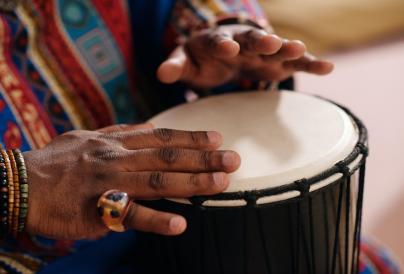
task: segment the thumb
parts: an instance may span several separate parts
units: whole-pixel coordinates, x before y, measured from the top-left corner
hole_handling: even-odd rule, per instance
[[[182,79],[184,74],[187,58],[186,54],[184,51],[183,47],[179,46],[171,54],[167,60],[162,63],[159,67],[157,71],[157,76],[160,81],[164,83],[170,84],[178,81]]]

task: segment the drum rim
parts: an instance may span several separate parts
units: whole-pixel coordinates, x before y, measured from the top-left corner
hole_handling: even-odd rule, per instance
[[[338,178],[336,181],[349,177],[352,173],[365,163],[368,153],[368,132],[363,122],[346,107],[322,96],[315,95],[315,97],[331,103],[340,108],[352,119],[358,130],[358,140],[351,153],[342,160],[322,172],[310,177],[297,180],[280,186],[272,187],[256,190],[251,190],[232,192],[227,192],[206,196],[195,196],[185,200],[189,201],[192,205],[203,206],[204,202],[209,201],[216,202],[238,200],[245,201],[247,205],[256,204],[258,199],[287,193],[293,191],[297,191],[300,193],[298,196],[284,200],[287,200],[301,197],[313,192],[320,191],[322,188],[310,191],[310,187],[336,174],[341,173],[342,177]],[[352,170],[348,167],[351,164],[361,156],[359,163]],[[216,207],[218,206],[210,205],[204,207]]]

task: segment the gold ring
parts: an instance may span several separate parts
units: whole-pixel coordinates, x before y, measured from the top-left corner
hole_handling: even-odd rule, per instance
[[[97,209],[100,216],[105,225],[111,230],[117,232],[124,232],[125,230],[123,223],[127,213],[130,200],[126,192],[122,192],[118,190],[109,190],[100,196],[97,205]]]

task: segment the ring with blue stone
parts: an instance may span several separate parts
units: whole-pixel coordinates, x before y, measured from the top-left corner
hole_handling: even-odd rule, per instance
[[[100,196],[97,205],[97,209],[100,216],[105,225],[112,231],[119,232],[124,232],[125,230],[123,223],[127,213],[130,200],[128,194],[124,192],[117,190],[109,190]]]

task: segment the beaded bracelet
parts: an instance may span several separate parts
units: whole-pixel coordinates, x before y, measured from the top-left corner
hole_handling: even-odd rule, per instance
[[[6,167],[7,172],[8,188],[8,215],[7,220],[9,227],[12,225],[12,219],[14,207],[14,188],[13,171],[12,169],[10,160],[6,151],[1,149],[1,153],[3,157]]]
[[[0,152],[0,182],[1,186],[0,197],[0,228],[1,234],[5,234],[8,230],[8,178],[6,165],[2,154]]]
[[[7,150],[0,149],[0,185],[1,183],[0,192],[0,234],[3,236],[8,233],[12,233],[15,237],[20,232],[24,230],[28,209],[28,188],[27,173],[24,159],[20,150]]]
[[[18,232],[20,232],[24,230],[27,215],[28,211],[28,189],[29,191],[28,183],[28,179],[26,167],[24,159],[22,153],[19,149],[15,149],[17,150],[13,150],[13,153],[17,164],[18,170],[19,181],[20,201],[19,207]]]
[[[12,219],[12,223],[8,224],[10,225],[11,232],[12,232],[14,236],[16,236],[18,232],[18,224],[20,205],[20,184],[18,170],[17,164],[12,150],[7,150],[7,154],[8,154],[13,172],[14,188],[14,206]]]

